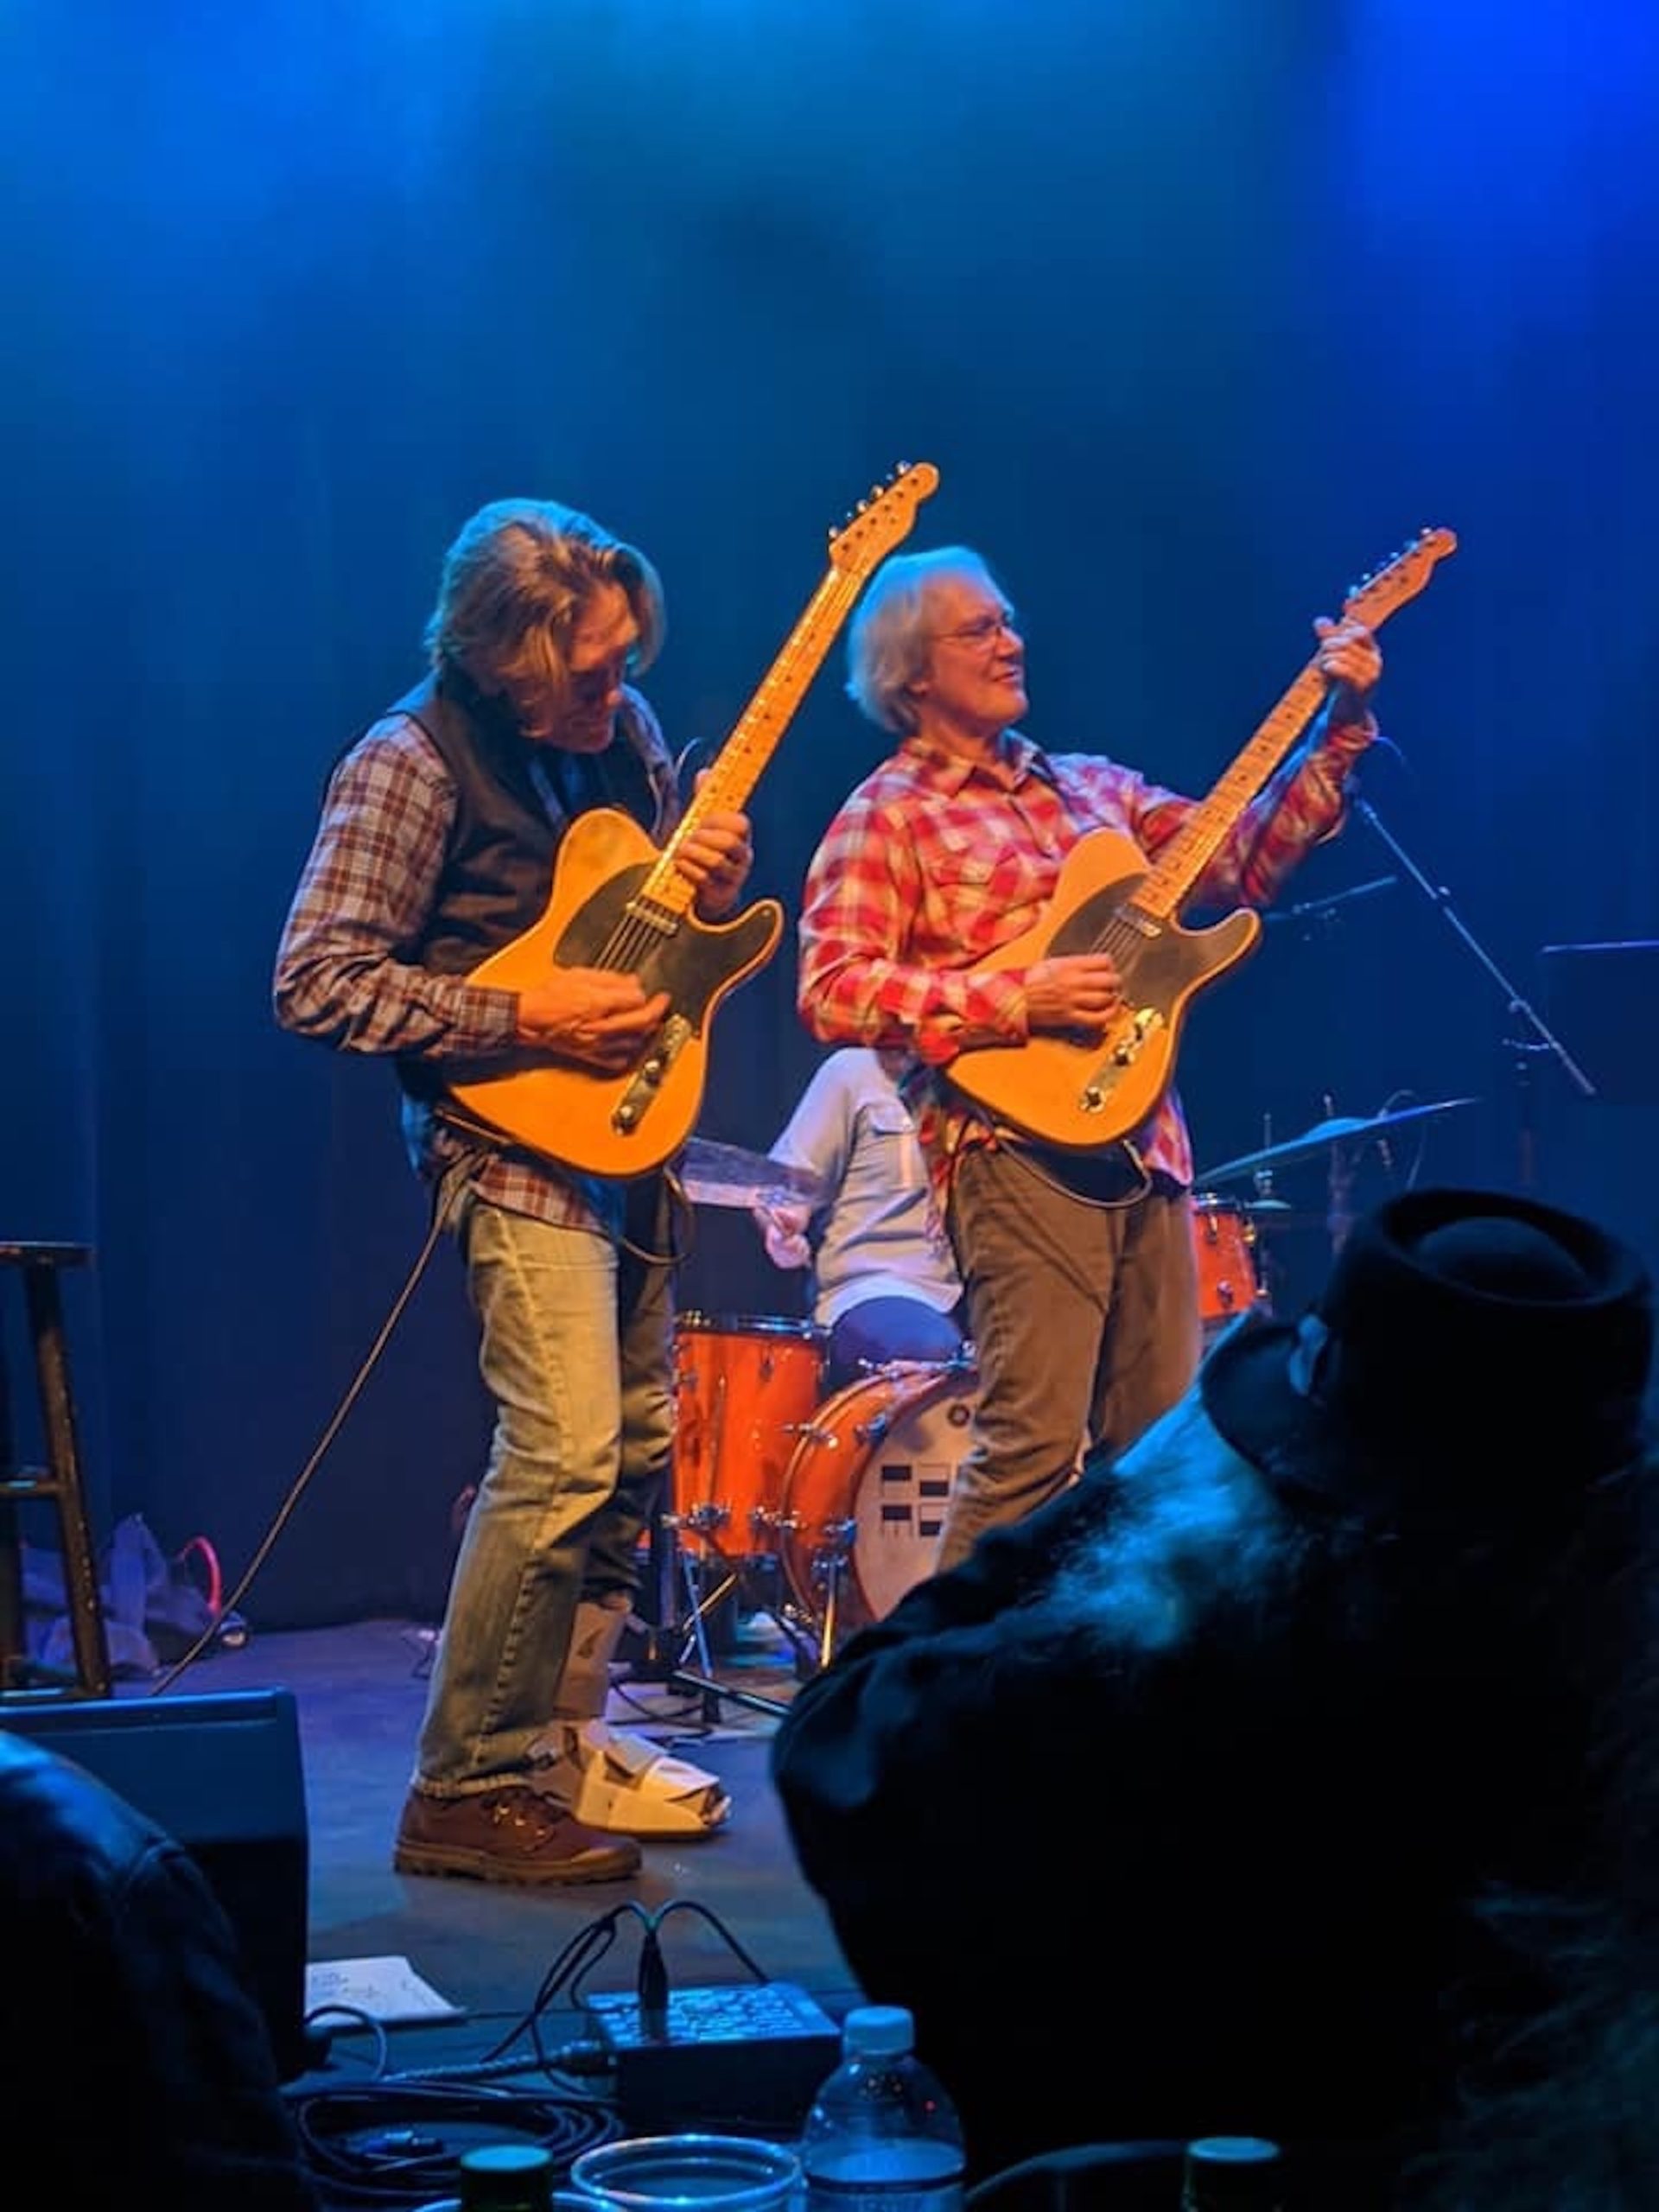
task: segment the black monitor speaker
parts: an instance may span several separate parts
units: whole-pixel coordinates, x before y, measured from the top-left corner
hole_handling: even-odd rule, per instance
[[[286,1689],[269,1689],[206,1695],[0,1702],[0,1723],[77,1764],[170,1834],[194,1859],[236,1931],[256,1998],[264,2012],[281,2078],[290,2079],[312,2063],[303,2024],[310,1860],[296,1701]]]

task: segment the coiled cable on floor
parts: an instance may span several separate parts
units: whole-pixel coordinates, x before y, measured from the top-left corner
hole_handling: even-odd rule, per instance
[[[308,2167],[327,2204],[416,2206],[455,2191],[460,2157],[480,2144],[523,2140],[547,2149],[560,2179],[580,2152],[620,2136],[622,2126],[613,2107],[602,2101],[521,2088],[452,2086],[434,2082],[317,2089],[289,2100]]]

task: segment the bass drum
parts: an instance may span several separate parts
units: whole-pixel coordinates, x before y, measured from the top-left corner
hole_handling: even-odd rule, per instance
[[[823,1620],[833,1597],[838,1625],[848,1630],[885,1616],[906,1592],[932,1571],[946,1507],[971,1440],[978,1392],[976,1367],[969,1361],[940,1364],[893,1363],[860,1378],[825,1401],[801,1436],[785,1475],[779,1547],[785,1576],[797,1601],[811,1618]]]

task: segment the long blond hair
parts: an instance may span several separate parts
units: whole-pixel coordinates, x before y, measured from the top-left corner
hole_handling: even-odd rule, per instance
[[[625,592],[640,634],[629,658],[630,675],[647,668],[660,649],[666,624],[660,580],[646,557],[580,512],[552,501],[510,499],[487,504],[465,523],[445,555],[438,601],[426,626],[423,642],[435,668],[459,667],[486,692],[523,683],[562,693],[568,684],[569,639],[582,605],[598,587],[613,583]]]

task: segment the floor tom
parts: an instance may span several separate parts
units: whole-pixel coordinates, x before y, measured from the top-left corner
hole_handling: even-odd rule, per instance
[[[736,1560],[766,1556],[775,1550],[785,1475],[791,1458],[821,1400],[828,1332],[810,1323],[767,1316],[730,1316],[687,1311],[676,1319],[674,1362],[674,1430],[669,1520],[678,1535]]]

